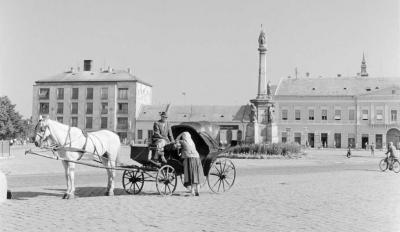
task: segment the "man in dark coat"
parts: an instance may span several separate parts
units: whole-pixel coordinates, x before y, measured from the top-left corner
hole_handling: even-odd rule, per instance
[[[160,114],[161,118],[159,121],[154,122],[153,129],[152,143],[157,146],[157,149],[154,156],[154,160],[158,161],[159,155],[161,158],[162,162],[167,163],[167,160],[165,159],[164,152],[164,146],[171,142],[175,142],[172,133],[171,128],[168,122],[167,121],[168,116],[166,112],[163,112]]]

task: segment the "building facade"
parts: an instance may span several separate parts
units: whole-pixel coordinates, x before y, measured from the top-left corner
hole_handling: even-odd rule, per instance
[[[400,148],[400,85],[399,78],[378,78],[368,77],[366,70],[362,70],[361,75],[353,77],[317,78],[286,78],[281,80],[275,93],[274,100],[279,139],[280,142],[292,141],[312,147],[321,147],[344,148],[350,146],[354,148],[365,148],[374,145],[378,149],[385,148],[388,142],[393,142],[397,148]],[[365,69],[365,59],[361,69]]]
[[[129,72],[129,70],[114,70],[110,68],[98,71],[93,70],[91,60],[84,60],[84,71],[75,71],[72,69],[68,71],[52,77],[36,81],[33,87],[33,98],[32,117],[33,121],[37,121],[39,115],[48,115],[53,119],[69,125],[78,127],[87,131],[93,131],[103,129],[107,129],[116,132],[120,137],[123,142],[129,141],[135,137],[135,122],[141,106],[151,104],[152,98],[152,86],[140,80]]]

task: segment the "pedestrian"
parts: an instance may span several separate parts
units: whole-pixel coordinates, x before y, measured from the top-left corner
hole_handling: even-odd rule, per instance
[[[346,153],[347,158],[350,158],[351,156],[351,144],[349,144],[348,146],[347,155]]]
[[[370,146],[371,152],[371,156],[374,156],[375,146],[373,142]]]
[[[199,190],[200,186],[205,180],[202,166],[200,158],[193,141],[189,132],[183,132],[181,138],[177,142],[181,148],[181,155],[184,160],[183,162],[184,170],[184,187],[190,187],[192,195],[199,196]]]
[[[365,142],[365,150],[369,149],[368,148],[368,142]]]

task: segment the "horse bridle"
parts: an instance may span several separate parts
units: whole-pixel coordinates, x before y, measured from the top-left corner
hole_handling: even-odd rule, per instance
[[[43,123],[43,119],[39,119],[38,123],[35,127],[35,136],[36,136],[40,137],[40,142],[42,143],[48,139],[51,135],[51,133],[50,133],[48,134],[50,135],[45,137],[46,130],[50,129],[49,128],[47,125],[43,126],[41,124]]]

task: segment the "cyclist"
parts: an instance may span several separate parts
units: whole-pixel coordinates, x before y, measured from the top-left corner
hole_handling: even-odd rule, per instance
[[[395,158],[396,158],[395,153],[396,148],[394,147],[393,142],[389,142],[389,144],[387,152],[385,154],[387,155],[387,159],[386,157],[389,166],[389,170],[392,170],[392,165]]]

